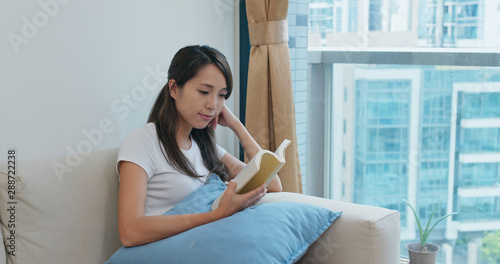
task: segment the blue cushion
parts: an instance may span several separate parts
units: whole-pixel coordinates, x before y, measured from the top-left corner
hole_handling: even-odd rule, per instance
[[[321,207],[305,204],[290,202],[275,202],[252,207],[236,213],[229,217],[204,225],[192,229],[171,237],[149,244],[133,247],[122,247],[104,264],[149,263],[278,263],[292,263],[298,260],[312,243],[340,216],[341,212],[335,212]],[[168,215],[209,212],[211,204],[226,187],[222,181],[215,175],[211,175],[206,185],[199,188],[188,195],[172,209],[164,214]]]

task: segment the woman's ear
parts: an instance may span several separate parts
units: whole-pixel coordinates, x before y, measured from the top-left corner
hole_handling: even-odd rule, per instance
[[[174,99],[176,99],[179,93],[179,88],[176,83],[174,79],[170,79],[168,83],[170,96]]]

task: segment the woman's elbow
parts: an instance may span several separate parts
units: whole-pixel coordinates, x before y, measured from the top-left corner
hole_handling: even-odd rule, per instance
[[[120,236],[121,242],[124,247],[133,247],[137,245],[134,243],[132,242],[134,241],[128,240]]]
[[[278,176],[276,176],[267,187],[269,193],[270,192],[282,192],[282,187],[281,182]]]
[[[274,189],[274,190],[271,191],[273,192],[282,192],[283,191],[282,188],[281,184],[277,185]]]
[[[128,231],[121,230],[119,231],[120,239],[120,240],[123,246],[127,247],[131,247],[135,246],[135,244],[131,236],[132,235],[129,235]]]
[[[141,244],[138,240],[138,237],[134,234],[136,234],[130,226],[124,225],[120,225],[119,228],[119,232],[120,240],[123,246],[128,247],[130,247],[137,246]]]

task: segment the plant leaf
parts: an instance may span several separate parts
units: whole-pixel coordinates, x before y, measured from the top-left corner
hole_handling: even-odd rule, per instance
[[[409,202],[405,199],[402,200],[410,207],[410,208],[413,212],[415,218],[418,226],[420,236],[421,246],[423,246],[426,244],[422,244],[422,242],[424,239],[422,231],[422,228],[418,217],[414,209]]]
[[[456,213],[458,212],[453,212],[446,215],[440,218],[430,229],[428,228],[435,213],[437,209],[439,204],[437,204],[432,213],[426,226],[426,228],[424,232],[422,232],[422,227],[420,223],[419,219],[414,209],[411,205],[406,199],[402,199],[410,208],[412,211],[414,215],[419,229],[420,237],[420,247],[423,248],[425,247],[426,241],[428,237],[431,232],[439,222],[452,215],[458,214]]]
[[[427,238],[429,234],[432,229],[430,230],[429,231],[429,227],[431,223],[431,221],[439,205],[440,204],[436,204],[432,213],[427,223],[425,230],[423,234],[423,241],[420,242],[425,246],[427,239]]]
[[[440,218],[430,229],[426,235],[425,239],[427,239],[427,237],[437,224],[446,218],[452,215],[458,214],[455,212],[451,213],[450,213]]]

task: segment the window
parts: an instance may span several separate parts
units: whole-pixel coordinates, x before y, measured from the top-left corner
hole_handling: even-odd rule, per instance
[[[460,28],[459,26],[458,37],[460,39],[476,39],[477,37],[477,27],[475,26],[461,26]]]
[[[357,0],[349,0],[349,14],[348,18],[349,24],[349,32],[357,32]]]
[[[382,21],[381,4],[382,0],[370,0],[369,3],[369,30],[372,31],[378,31],[382,30]]]
[[[362,1],[350,0],[336,6],[336,21],[346,21],[346,30],[326,33],[322,39],[309,30],[309,104],[316,109],[309,108],[308,120],[309,142],[315,149],[308,153],[308,168],[324,167],[324,187],[319,189],[306,189],[306,193],[340,200],[384,207],[397,210],[401,213],[401,249],[408,241],[415,241],[417,230],[410,230],[415,220],[402,201],[403,197],[415,201],[417,212],[421,218],[428,218],[439,201],[437,218],[455,210],[458,214],[440,223],[430,236],[430,241],[442,247],[437,262],[462,264],[475,255],[477,263],[490,263],[482,248],[495,246],[482,243],[484,237],[496,230],[500,230],[500,54],[497,50],[500,46],[500,22],[494,17],[500,17],[496,1],[475,0],[459,1],[386,1],[376,0]],[[325,108],[317,109],[320,98]],[[325,142],[323,150],[316,148]],[[316,173],[307,177],[318,177]]]
[[[478,4],[465,4],[461,6],[459,14],[458,13],[459,17],[477,17],[478,15]]]

